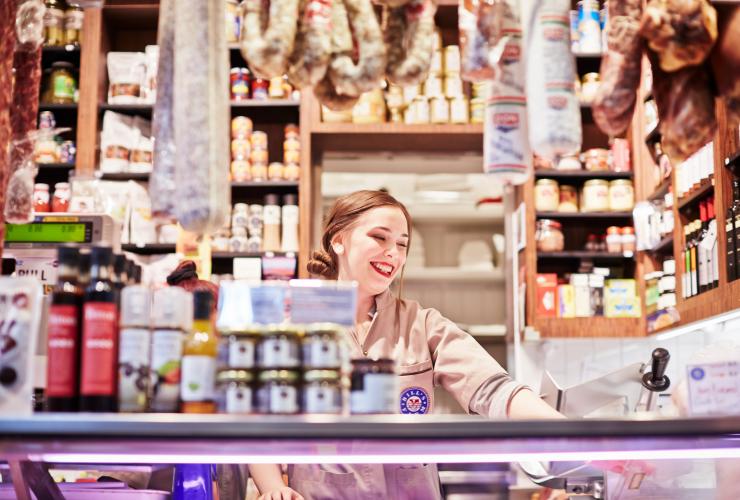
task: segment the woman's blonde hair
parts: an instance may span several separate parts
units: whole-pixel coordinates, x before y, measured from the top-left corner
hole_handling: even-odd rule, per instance
[[[324,228],[320,250],[313,252],[307,266],[309,273],[328,279],[337,279],[338,273],[338,258],[331,245],[333,238],[338,234],[351,228],[364,213],[375,208],[389,206],[399,208],[405,216],[408,227],[409,237],[406,252],[410,246],[412,221],[409,213],[405,206],[385,191],[375,190],[362,190],[348,194],[337,199],[324,220]]]

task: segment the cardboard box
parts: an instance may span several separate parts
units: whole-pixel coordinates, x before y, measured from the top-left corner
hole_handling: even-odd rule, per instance
[[[576,316],[575,295],[575,287],[572,285],[567,284],[558,286],[558,317],[563,318],[572,318]]]
[[[547,274],[537,274],[536,279],[536,312],[539,317],[557,317],[558,307],[558,302],[557,298],[558,294],[557,275],[552,272]]]
[[[636,292],[636,281],[633,279],[614,279],[607,280],[604,292],[604,315],[607,317],[639,317],[641,314],[641,303]]]

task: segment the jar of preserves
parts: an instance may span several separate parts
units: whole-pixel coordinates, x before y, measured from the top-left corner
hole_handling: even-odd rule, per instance
[[[630,226],[627,226],[620,229],[622,253],[634,254],[636,247],[636,236],[634,230],[634,228]]]
[[[303,353],[303,366],[307,368],[324,368],[339,369],[342,365],[342,350],[341,339],[342,331],[340,326],[328,323],[326,324],[316,324],[312,325],[306,330],[302,345]]]
[[[237,160],[245,160],[249,159],[251,151],[251,144],[249,140],[244,138],[240,138],[236,139],[233,139],[231,143],[231,153],[232,159]]]
[[[45,40],[45,44],[51,46],[59,46],[64,44],[64,25],[65,11],[64,13],[62,2],[58,0],[46,0],[45,5],[46,8],[44,13],[43,22]]]
[[[268,138],[267,134],[263,131],[254,131],[250,137],[251,144],[253,149],[268,149]]]
[[[537,223],[535,235],[536,246],[538,251],[543,252],[559,252],[564,250],[564,236],[562,232],[562,224],[556,221],[548,219],[539,219]]]
[[[535,192],[535,209],[538,211],[555,211],[558,209],[559,201],[559,186],[556,180],[548,179],[540,179],[536,181],[534,190]]]
[[[246,100],[250,97],[249,74],[248,68],[232,68],[230,72],[230,77],[231,99],[237,101]]]
[[[248,182],[251,178],[251,166],[248,160],[235,160],[231,162],[231,177],[232,181],[237,182]]]
[[[469,107],[468,98],[461,96],[450,99],[450,123],[457,124],[466,124],[470,121],[469,116]]]
[[[34,212],[51,212],[50,200],[49,185],[44,183],[38,183],[34,185],[33,199],[34,207]]]
[[[302,392],[303,412],[309,414],[341,414],[343,409],[342,381],[340,372],[337,370],[310,370],[305,372]]]
[[[71,62],[57,61],[52,64],[51,73],[49,81],[49,88],[48,101],[53,104],[71,104],[75,102],[75,97],[77,88],[77,84],[73,74],[74,68]]]
[[[231,134],[233,139],[249,139],[253,131],[253,123],[251,119],[245,116],[238,116],[233,118],[231,124]]]
[[[615,226],[607,227],[606,242],[607,252],[612,253],[621,253],[622,251],[620,228]]]
[[[632,180],[627,179],[618,179],[610,182],[609,185],[609,206],[611,211],[630,211],[634,206],[634,192]]]
[[[300,412],[299,397],[299,382],[300,384],[299,372],[290,370],[265,370],[259,373],[259,386],[257,390],[257,408],[260,414],[295,414]]]
[[[53,197],[51,203],[51,212],[68,212],[71,195],[70,184],[65,182],[55,184]]]
[[[267,173],[268,180],[278,181],[283,179],[283,164],[279,162],[273,162],[268,165],[268,175]]]
[[[253,376],[251,372],[247,370],[239,370],[227,369],[218,372],[216,382],[216,403],[218,413],[233,414],[249,414],[253,413]]]
[[[76,46],[80,46],[84,15],[82,8],[77,3],[70,3],[64,15],[64,43],[67,45]]]
[[[300,330],[293,327],[281,325],[272,325],[265,330],[261,339],[257,347],[257,366],[260,368],[297,368],[301,366],[301,347]]]
[[[588,73],[583,76],[583,80],[581,86],[581,90],[580,99],[583,104],[591,104],[594,100],[600,84],[600,78],[599,73]]]
[[[283,170],[283,175],[285,180],[292,181],[298,181],[300,177],[300,165],[297,163],[286,163]]]
[[[444,124],[449,122],[449,104],[446,98],[441,96],[430,99],[430,121],[434,124]]]
[[[259,78],[255,78],[252,82],[252,98],[256,100],[265,100],[269,99],[269,81]]]
[[[573,186],[563,185],[559,187],[559,204],[557,209],[559,212],[574,213],[578,211],[577,189]]]
[[[221,333],[221,340],[219,352],[219,364],[225,368],[237,369],[252,369],[256,367],[256,355],[257,345],[262,331],[256,326],[237,331],[225,332]]]
[[[607,181],[600,179],[592,179],[584,183],[581,199],[581,212],[600,212],[609,210],[609,184]]]
[[[600,148],[594,148],[587,150],[584,154],[584,165],[586,170],[593,171],[604,171],[609,169],[609,154],[608,150]]]
[[[350,413],[355,414],[389,414],[398,413],[398,400],[399,384],[398,377],[395,372],[395,362],[391,359],[381,359],[377,360],[367,359],[354,359],[352,363],[352,369],[350,395]]]

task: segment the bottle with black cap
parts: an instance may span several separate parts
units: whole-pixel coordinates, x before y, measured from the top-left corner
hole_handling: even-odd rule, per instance
[[[128,281],[127,266],[127,259],[125,255],[121,254],[115,254],[114,257],[113,273],[110,280],[113,282],[114,286],[119,293],[119,298],[122,289],[126,286]]]
[[[83,292],[78,282],[80,253],[78,248],[73,246],[62,246],[57,249],[58,273],[57,282],[52,291],[48,322],[47,357],[47,380],[45,396],[47,410],[53,412],[72,412],[78,409],[79,369],[82,303]]]
[[[92,248],[90,259],[90,282],[84,293],[80,388],[80,411],[101,412],[117,412],[118,324],[118,293],[111,279],[111,269],[113,262],[113,253],[110,247],[98,246]]]
[[[128,281],[127,280],[127,285],[131,285],[138,284],[135,280],[135,262],[131,260],[127,259],[126,262],[126,273]]]
[[[84,248],[80,249],[78,265],[78,270],[79,274],[77,280],[80,286],[84,290],[90,282],[90,258],[91,254],[89,248]]]
[[[218,342],[213,323],[213,306],[214,298],[211,292],[207,290],[197,290],[193,292],[194,310],[192,329],[186,336],[183,348],[181,379],[181,412],[186,413],[215,413],[215,377],[218,348]]]

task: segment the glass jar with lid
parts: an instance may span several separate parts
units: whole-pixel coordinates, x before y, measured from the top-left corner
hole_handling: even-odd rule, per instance
[[[352,360],[352,369],[350,395],[350,413],[355,414],[379,414],[398,413],[398,404],[399,381],[395,369],[395,361],[386,358],[375,360],[362,358]]]
[[[337,370],[309,370],[304,373],[304,384],[302,390],[302,401],[304,413],[313,414],[341,414],[343,409],[343,395],[341,373]]]
[[[539,219],[537,223],[535,235],[537,250],[541,252],[559,252],[564,250],[564,237],[561,223],[550,219]]]
[[[302,343],[303,359],[302,358],[304,368],[326,368],[337,369],[341,367],[343,362],[342,328],[338,325],[330,323],[323,323],[310,325],[306,330]]]
[[[51,74],[49,78],[49,87],[47,91],[47,101],[53,104],[73,104],[75,101],[75,97],[77,89],[77,83],[73,74],[74,68],[71,62],[57,61],[52,64],[51,70]]]
[[[605,171],[609,169],[609,152],[607,149],[599,148],[593,148],[584,152],[583,162],[586,170],[593,171]]]
[[[74,3],[70,3],[64,15],[64,41],[66,45],[80,46],[84,17],[84,13],[80,5]]]
[[[257,347],[261,334],[261,329],[257,326],[251,326],[235,331],[222,331],[221,336],[219,352],[219,365],[225,368],[240,369],[252,369],[256,367],[256,355]]]
[[[583,80],[581,84],[581,88],[580,99],[583,104],[591,104],[595,98],[600,85],[600,75],[596,71],[591,73],[588,73],[583,76]]]
[[[247,370],[224,369],[217,374],[216,387],[216,395],[217,411],[220,413],[235,414],[249,414],[253,413],[253,374]]]
[[[609,210],[609,184],[606,180],[600,179],[592,179],[584,183],[581,199],[581,212],[601,212]]]
[[[558,182],[552,179],[540,179],[536,181],[534,190],[535,200],[535,209],[538,211],[557,211],[559,203],[559,187]]]
[[[301,331],[293,326],[281,325],[271,325],[266,328],[257,347],[257,366],[264,369],[271,368],[297,368],[301,366],[301,355],[300,351],[301,341]]]
[[[563,185],[559,187],[559,199],[558,212],[574,213],[578,212],[578,206],[577,191],[575,186]]]
[[[634,230],[634,228],[630,226],[625,226],[627,227],[622,227],[620,232],[621,238],[621,242],[622,252],[626,254],[634,254],[636,247],[636,236]]]
[[[612,226],[607,228],[606,240],[607,250],[608,253],[622,253],[622,241],[620,227]]]
[[[628,211],[633,209],[634,205],[634,190],[632,180],[628,179],[617,179],[609,182],[609,206],[611,211]]]
[[[49,192],[50,188],[48,184],[42,183],[38,183],[34,185],[33,200],[34,208],[34,212],[51,212],[50,203],[50,194]]]
[[[45,44],[51,46],[60,46],[64,44],[64,18],[65,16],[63,4],[60,0],[46,0],[43,20],[43,24],[45,39]]]
[[[55,184],[53,197],[51,203],[51,212],[68,212],[71,195],[70,183],[62,182]]]
[[[259,373],[259,386],[257,390],[257,408],[260,414],[295,414],[300,412],[299,395],[300,380],[298,371],[288,370],[265,370]]]

